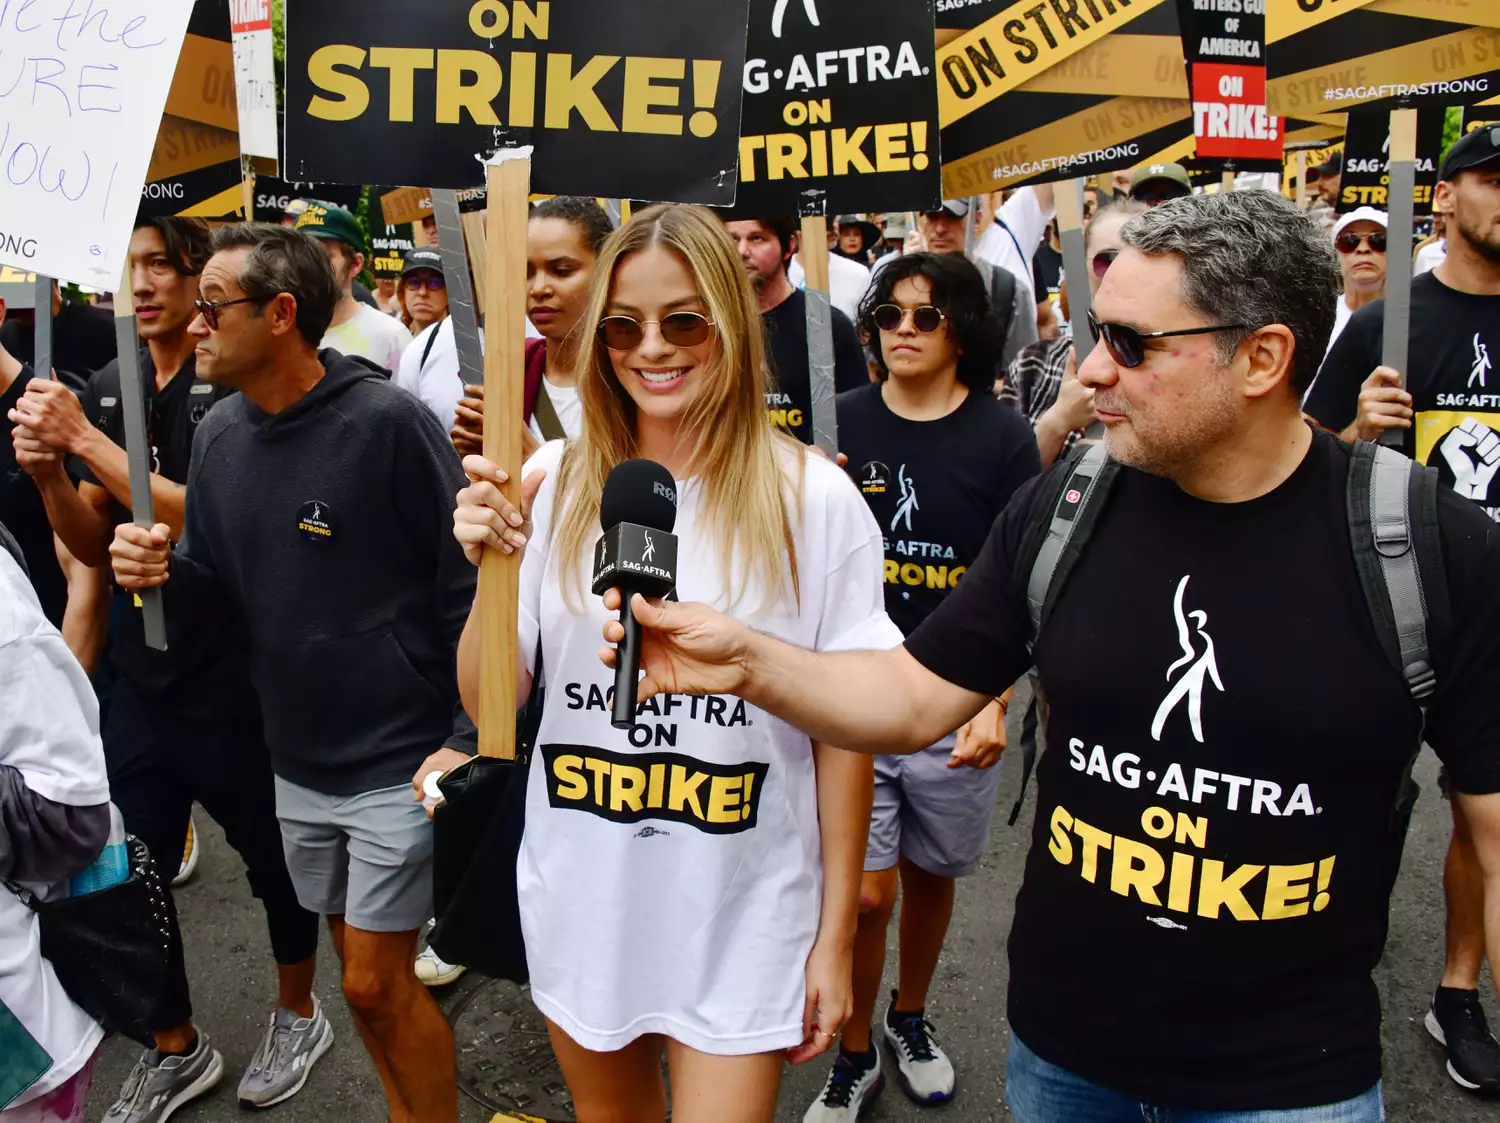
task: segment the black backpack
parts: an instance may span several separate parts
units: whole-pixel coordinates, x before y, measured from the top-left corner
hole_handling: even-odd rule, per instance
[[[1388,660],[1402,675],[1425,723],[1426,706],[1437,684],[1430,652],[1441,647],[1449,625],[1448,592],[1441,548],[1437,505],[1438,473],[1392,449],[1362,440],[1352,446],[1347,491],[1347,513],[1356,569],[1374,627]],[[1077,447],[1052,480],[1027,529],[1013,577],[1027,604],[1032,645],[1050,618],[1095,529],[1121,468],[1099,442]],[[1021,728],[1022,782],[1009,822],[1016,823],[1035,762],[1039,702],[1035,690]],[[1409,771],[1421,747],[1421,736],[1413,747],[1394,815],[1403,834],[1417,793]]]

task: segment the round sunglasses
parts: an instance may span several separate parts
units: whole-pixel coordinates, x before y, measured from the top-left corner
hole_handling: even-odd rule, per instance
[[[1387,234],[1383,231],[1377,231],[1366,234],[1345,231],[1334,239],[1335,248],[1342,254],[1353,254],[1360,248],[1361,243],[1367,242],[1371,250],[1376,253],[1385,253],[1387,248]]]
[[[714,323],[697,312],[676,312],[657,320],[638,320],[631,316],[617,315],[602,318],[597,327],[597,334],[607,349],[627,352],[640,346],[645,336],[645,327],[649,324],[657,325],[663,340],[672,346],[687,347],[701,345],[709,339]]]
[[[1106,322],[1100,323],[1091,310],[1086,314],[1091,335],[1096,343],[1102,341],[1116,363],[1127,368],[1139,367],[1144,361],[1146,353],[1145,340],[1205,334],[1228,330],[1245,330],[1249,325],[1239,324],[1226,324],[1159,332],[1143,333],[1125,325]]]
[[[878,329],[889,332],[900,330],[910,313],[913,327],[917,332],[925,334],[937,331],[946,318],[945,314],[935,306],[925,305],[908,310],[894,304],[882,304],[873,310],[872,319]]]
[[[1109,267],[1117,257],[1120,251],[1111,249],[1112,250],[1102,250],[1092,256],[1091,263],[1092,272],[1096,278],[1103,278]]]

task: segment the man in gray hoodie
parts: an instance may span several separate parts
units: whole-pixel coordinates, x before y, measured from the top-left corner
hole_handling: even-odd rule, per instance
[[[343,990],[385,1087],[393,1121],[456,1121],[457,1105],[451,1030],[411,967],[419,928],[431,914],[431,827],[410,793],[409,778],[426,756],[449,738],[456,699],[455,651],[474,592],[474,572],[450,533],[454,497],[465,481],[457,458],[433,415],[364,360],[318,349],[339,294],[325,255],[306,235],[274,225],[220,227],[200,283],[199,317],[191,325],[200,377],[241,392],[217,404],[200,425],[191,456],[182,542],[172,551],[166,526],[118,528],[111,552],[116,580],[130,591],[164,584],[167,613],[192,613],[208,600],[228,600],[246,619],[290,872],[303,906],[326,916],[343,964]]]

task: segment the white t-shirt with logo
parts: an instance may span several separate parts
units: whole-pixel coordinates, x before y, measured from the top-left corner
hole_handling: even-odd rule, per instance
[[[564,601],[562,565],[550,542],[562,442],[550,442],[524,468],[548,471],[533,509],[534,528],[520,574],[519,643],[529,667],[542,636],[547,697],[529,778],[527,818],[517,874],[534,1001],[542,1012],[585,1048],[610,1052],[647,1033],[662,1033],[706,1053],[736,1055],[783,1049],[801,1043],[806,960],[818,927],[823,885],[812,742],[798,730],[738,698],[670,696],[644,702],[632,730],[613,729],[608,708],[614,673],[598,660],[602,627],[612,616],[588,590],[595,537],[586,541],[581,582],[585,615],[575,615]],[[893,648],[903,637],[884,612],[882,537],[864,501],[843,471],[814,455],[806,455],[801,512],[792,506],[802,605],[758,612],[753,592],[732,613],[758,630],[819,651]],[[712,536],[702,525],[700,484],[679,482],[678,596],[728,610]]]
[[[0,546],[0,764],[18,770],[26,787],[49,801],[75,807],[94,807],[109,802],[109,791],[99,730],[98,708],[90,682],[58,632],[45,618],[28,580],[10,553]],[[0,1001],[52,1059],[51,1068],[23,1093],[13,1107],[57,1089],[85,1065],[103,1038],[102,1028],[68,998],[49,963],[41,957],[38,916],[5,886],[0,884]]]
[[[398,370],[402,353],[411,340],[411,335],[398,320],[362,303],[358,303],[355,315],[343,323],[329,327],[320,344],[320,349],[332,348],[344,354],[361,356],[394,373]]]

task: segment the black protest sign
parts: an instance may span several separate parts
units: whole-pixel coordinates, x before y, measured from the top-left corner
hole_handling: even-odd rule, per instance
[[[366,264],[375,278],[398,278],[403,268],[406,254],[416,247],[409,222],[379,224],[379,201],[395,189],[387,187],[371,187],[371,205],[370,256]]]
[[[163,112],[142,194],[141,213],[154,216],[222,218],[243,212],[235,75],[229,6],[221,0],[196,0]]]
[[[462,190],[484,180],[480,162],[504,146],[532,144],[532,187],[538,192],[728,204],[735,196],[748,0],[716,0],[708,4],[629,4],[605,0],[292,0],[287,5],[286,174],[299,178],[354,183],[391,181]]]
[[[1337,211],[1346,212],[1365,205],[1385,210],[1389,203],[1389,111],[1378,108],[1350,110],[1348,117]],[[1441,146],[1445,111],[1441,106],[1418,109],[1414,204],[1418,211],[1425,213],[1431,210]]]
[[[1468,133],[1484,125],[1500,122],[1500,104],[1480,104],[1465,106],[1462,113],[1462,132]]]
[[[1500,91],[1500,29],[1484,25],[1499,22],[1489,5],[1445,0],[1266,0],[1268,111],[1305,118],[1360,106],[1399,106],[1450,105],[1483,100]]]
[[[1193,103],[1196,152],[1198,158],[1235,162],[1267,160],[1279,163],[1283,142],[1283,123],[1265,110],[1265,0],[1176,0]]]
[[[1048,6],[1032,0],[986,0],[977,4],[938,6],[938,84],[945,197],[965,196],[1023,183],[1072,178],[1132,166],[1192,136],[1192,116],[1175,5],[1167,0],[1059,0]]]
[[[751,0],[740,148],[740,185],[735,212],[755,216],[797,215],[802,191],[822,190],[828,212],[924,210],[936,209],[941,199],[932,0]]]
[[[329,202],[353,211],[358,209],[362,187],[341,184],[304,182],[291,182],[268,176],[256,176],[254,206],[256,218],[261,221],[272,221],[285,212],[291,201],[314,199]]]

